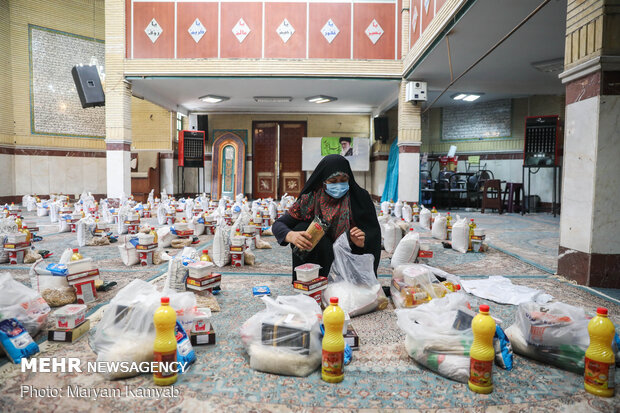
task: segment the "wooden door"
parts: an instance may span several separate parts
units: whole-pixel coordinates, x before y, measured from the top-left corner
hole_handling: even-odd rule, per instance
[[[276,198],[276,194],[277,184],[276,179],[277,145],[278,126],[276,122],[253,122],[253,187],[253,198]]]
[[[301,168],[302,164],[302,139],[306,134],[306,122],[280,122],[280,148],[279,159],[280,159],[279,194],[280,198],[284,193],[298,197],[305,183],[304,174]]]

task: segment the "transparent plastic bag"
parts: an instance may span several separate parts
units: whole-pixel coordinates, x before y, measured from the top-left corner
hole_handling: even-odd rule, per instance
[[[466,218],[461,219],[458,214],[456,223],[452,226],[452,249],[461,253],[466,253],[468,249],[469,239],[469,227],[467,224]]]
[[[81,247],[91,244],[95,235],[94,236],[94,231],[96,227],[95,219],[89,216],[81,219],[77,223],[77,236],[78,246]]]
[[[402,238],[402,230],[396,222],[389,220],[385,226],[384,245],[386,252],[393,254]]]
[[[140,280],[134,280],[118,292],[105,309],[102,319],[97,325],[93,335],[91,334],[89,343],[92,349],[97,355],[97,361],[114,362],[148,362],[153,361],[153,346],[155,335],[153,320],[154,313],[160,305],[162,296],[170,296],[170,304],[178,314],[191,314],[196,304],[195,298],[192,292],[178,293],[168,291],[160,292],[150,283]],[[108,379],[126,378],[136,376],[138,372],[112,372],[102,374]]]
[[[423,228],[430,229],[431,229],[431,211],[424,207],[424,205],[420,205],[421,209],[420,210],[419,216],[420,224]]]
[[[428,267],[418,264],[406,264],[396,268],[392,277],[392,282],[390,286],[392,300],[396,308],[409,308],[418,306],[427,303],[432,300],[446,296],[450,291],[444,284],[440,283],[433,273]]]
[[[419,233],[410,230],[405,237],[400,241],[395,250],[391,259],[391,267],[396,268],[401,265],[415,262],[418,255],[420,246],[419,241]]]
[[[0,310],[1,318],[16,318],[28,331],[30,335],[34,337],[39,330],[45,326],[50,311],[50,307],[38,292],[13,279],[11,275],[5,272],[0,274]]]
[[[322,312],[320,307],[313,298],[305,295],[300,294],[295,296],[279,296],[276,300],[266,296],[261,298],[267,307],[253,316],[244,323],[240,330],[241,337],[250,357],[250,368],[269,373],[293,376],[307,376],[321,365],[322,349],[320,327],[319,322]]]
[[[374,256],[370,254],[357,255],[352,253],[346,232],[333,243],[334,259],[330,271],[328,285],[322,295],[323,304],[328,305],[330,297],[338,297],[340,306],[352,317],[370,312],[379,309],[384,309],[387,305],[387,299],[374,273]]]
[[[445,240],[447,237],[447,220],[446,216],[442,216],[441,213],[438,213],[433,223],[432,230],[432,237],[441,240]]]

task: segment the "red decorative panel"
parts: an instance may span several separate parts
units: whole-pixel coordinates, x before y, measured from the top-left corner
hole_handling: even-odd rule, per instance
[[[351,55],[351,3],[312,3],[308,6],[310,11],[309,18],[309,58],[333,58],[350,59]],[[340,31],[330,44],[320,31],[330,18]]]
[[[179,2],[177,5],[177,58],[208,58],[217,57],[218,51],[218,3]],[[206,31],[197,44],[188,31],[197,18]]]
[[[306,56],[306,3],[265,3],[265,43],[264,58],[305,58]],[[286,19],[294,29],[294,33],[285,43],[277,33],[277,29],[282,23]]]
[[[260,58],[262,55],[262,3],[221,3],[220,54],[220,58]],[[241,19],[243,19],[250,31],[241,44],[233,33],[233,29]]]
[[[131,58],[131,24],[132,18],[131,14],[132,10],[131,6],[132,0],[125,0],[125,46],[126,58]]]
[[[410,49],[412,48],[420,37],[421,29],[421,18],[423,10],[422,9],[422,0],[411,0],[410,13]]]
[[[431,21],[434,17],[435,14],[434,11],[435,6],[434,1],[436,0],[422,0],[422,29],[421,33],[423,33],[426,29]],[[428,9],[429,10],[425,9],[425,4],[427,4],[428,2]]]
[[[174,58],[174,3],[170,2],[137,2],[133,4],[133,58]],[[152,20],[155,19],[163,31],[154,44],[146,34],[145,30]]]
[[[397,29],[398,43],[397,58],[400,59],[402,58],[402,17],[401,13],[402,7],[402,0],[398,0],[397,5],[397,13],[396,11],[397,19],[396,27]]]
[[[395,59],[395,4],[370,4],[360,3],[354,5],[354,40],[353,44],[354,50],[354,59]],[[374,45],[365,31],[375,19],[378,25],[370,30],[375,33],[383,32]]]

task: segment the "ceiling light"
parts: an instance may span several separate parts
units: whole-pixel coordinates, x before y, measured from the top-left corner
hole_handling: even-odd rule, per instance
[[[332,97],[323,95],[316,95],[318,96],[307,97],[306,99],[308,102],[320,104],[322,103],[326,103],[334,101],[338,100],[337,99],[336,97]]]
[[[469,95],[463,98],[464,101],[472,102],[480,98],[480,95],[472,94]]]
[[[553,59],[544,61],[530,63],[533,67],[542,72],[548,73],[559,72],[563,71],[564,67],[564,59],[562,58]]]
[[[213,95],[208,95],[198,98],[204,102],[209,103],[219,103],[230,99],[229,97]]]
[[[465,98],[466,96],[467,98],[467,94],[465,94],[459,93],[461,94],[456,94],[452,96],[452,99],[457,100],[461,100]]]
[[[253,98],[256,102],[261,103],[283,103],[290,102],[294,99],[293,98],[289,96],[254,96]]]

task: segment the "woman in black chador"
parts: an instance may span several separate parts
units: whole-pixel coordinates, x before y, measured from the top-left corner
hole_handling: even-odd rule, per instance
[[[354,254],[372,254],[374,258],[374,270],[376,275],[380,258],[381,246],[381,234],[374,205],[368,192],[356,183],[348,161],[342,155],[328,155],[322,159],[304,187],[298,199],[284,216],[275,221],[272,227],[273,232],[279,244],[284,246],[290,244],[298,248],[293,250],[293,268],[306,263],[313,263],[321,265],[320,276],[328,276],[334,257],[332,245],[341,234],[346,233]],[[305,231],[315,216],[321,219],[327,227],[326,233],[311,252],[297,251],[311,248],[310,235]],[[293,281],[297,280],[293,269]]]

